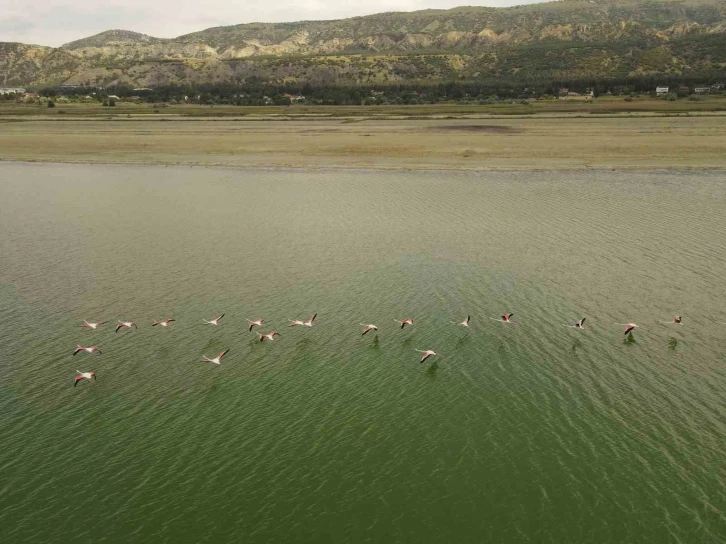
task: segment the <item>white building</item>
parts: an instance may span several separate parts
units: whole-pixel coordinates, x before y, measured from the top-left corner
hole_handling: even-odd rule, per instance
[[[657,96],[663,96],[668,94],[669,92],[669,87],[664,86],[660,86],[656,88],[656,92]]]
[[[24,94],[26,91],[26,89],[21,87],[0,87],[0,94]]]

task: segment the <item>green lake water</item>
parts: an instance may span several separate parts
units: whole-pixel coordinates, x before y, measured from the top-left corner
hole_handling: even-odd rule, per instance
[[[623,172],[412,172],[145,167],[1,163],[0,178],[0,538],[7,543],[108,542],[302,542],[713,543],[726,541],[726,327],[726,256],[726,177],[723,173]],[[244,321],[260,316],[282,334],[273,343],[259,343]],[[95,370],[98,380],[73,386],[75,371]],[[304,319],[318,312],[313,328],[288,328],[288,319]],[[72,354],[76,344],[99,345],[103,355]],[[446,356],[420,365],[418,349],[432,349]],[[82,319],[111,321],[96,332],[79,328]],[[117,319],[136,321],[139,330],[113,332]],[[618,324],[638,323],[632,342],[625,340]],[[221,367],[200,362],[229,347]],[[168,330],[150,326],[153,319],[177,318]],[[378,334],[363,337],[361,323],[378,324]],[[393,320],[414,317],[414,326],[401,331]],[[472,315],[469,331],[450,323]],[[513,311],[515,325],[492,320]],[[218,328],[201,323],[225,312]],[[587,316],[585,331],[566,327]],[[682,326],[662,323],[683,314]]]

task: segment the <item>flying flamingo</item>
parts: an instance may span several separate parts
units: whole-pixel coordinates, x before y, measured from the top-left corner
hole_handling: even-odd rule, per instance
[[[438,354],[432,350],[420,350],[416,349],[415,351],[419,352],[424,354],[421,359],[420,363],[422,363],[432,356],[440,357],[444,357],[442,355]]]
[[[375,325],[371,324],[366,325],[361,323],[360,325],[364,327],[364,330],[362,334],[364,336],[369,332],[372,330],[378,331],[378,329]]]
[[[86,347],[79,345],[78,345],[73,353],[74,357],[78,352],[84,351],[90,354],[94,352],[98,352],[100,354],[102,353],[98,347],[98,346],[93,345],[95,346]]]
[[[407,325],[413,325],[413,318],[408,318],[404,320],[393,320],[397,322],[402,326],[399,328],[403,329]]]
[[[125,327],[130,328],[134,327],[133,328],[137,329],[137,328],[136,324],[130,321],[125,322],[119,321],[119,323],[116,328],[115,332],[118,332],[121,328]]]
[[[219,321],[223,318],[225,314],[224,313],[212,320],[208,321],[203,319],[203,324],[207,324],[217,326]]]
[[[633,323],[630,323],[626,324],[617,324],[619,325],[627,327],[626,328],[624,332],[624,335],[632,334],[633,330],[638,327],[638,325]]]
[[[503,315],[499,318],[489,318],[498,321],[499,321],[503,323],[512,323],[511,318],[512,318],[514,314],[512,313],[508,313]]]
[[[295,320],[288,320],[292,323],[290,323],[290,327],[299,326],[313,327],[313,322],[318,314],[316,312],[315,314],[305,321]]]
[[[271,331],[270,333],[266,334],[257,333],[258,336],[260,341],[261,342],[267,339],[270,341],[274,341],[274,336],[276,335],[280,335],[279,333],[275,331]]]
[[[86,320],[84,320],[83,324],[80,326],[86,328],[90,328],[91,330],[95,330],[102,325],[107,323],[107,321],[101,322],[90,322]]]
[[[257,318],[259,319],[252,321],[254,320],[247,319],[249,327],[249,331],[252,331],[253,327],[256,326],[261,327],[264,322],[266,322],[261,318]]]
[[[96,375],[94,371],[86,372],[81,372],[77,370],[77,374],[75,378],[74,384],[74,388],[78,383],[78,382],[84,380],[82,379],[94,380],[96,379]]]
[[[221,365],[221,360],[224,355],[230,350],[226,349],[218,354],[216,357],[212,358],[211,359],[205,356],[203,356],[202,362],[209,362],[217,365]]]
[[[569,327],[579,329],[584,329],[584,323],[586,319],[587,318],[583,318],[573,325],[566,325]]]
[[[661,321],[661,323],[666,324],[672,324],[681,325],[682,323],[682,318],[683,317],[676,315],[672,321]]]
[[[471,317],[472,316],[467,316],[463,321],[458,323],[454,322],[451,322],[458,325],[464,327],[468,328]]]
[[[168,318],[161,321],[158,321],[154,320],[151,326],[155,326],[159,325],[163,327],[168,327],[170,323],[176,321],[176,320],[172,318]]]

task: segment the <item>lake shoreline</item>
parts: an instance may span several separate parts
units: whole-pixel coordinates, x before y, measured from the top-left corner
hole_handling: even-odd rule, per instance
[[[405,165],[394,166],[358,165],[233,165],[221,163],[192,163],[140,162],[37,159],[16,160],[0,158],[0,166],[5,165],[35,166],[40,165],[61,165],[76,166],[80,165],[97,166],[118,166],[147,168],[154,167],[245,170],[274,171],[335,171],[358,172],[372,171],[411,172],[481,172],[485,173],[508,172],[535,172],[539,173],[554,172],[622,172],[707,173],[711,172],[716,173],[726,172],[726,166],[681,166],[663,167],[649,166],[611,167],[565,166],[558,168],[538,168],[529,166],[515,167],[461,167],[417,166]]]
[[[565,171],[614,170],[633,171],[656,170],[726,170],[726,124],[721,116],[703,117],[449,119],[368,119],[361,123],[338,119],[292,120],[281,122],[259,121],[198,120],[181,122],[84,120],[16,122],[4,124],[0,136],[0,160],[79,164],[122,164],[212,166],[252,168],[363,169],[386,171],[412,170],[419,171]]]

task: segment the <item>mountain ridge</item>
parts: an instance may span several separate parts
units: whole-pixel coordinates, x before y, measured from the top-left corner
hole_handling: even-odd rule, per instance
[[[59,48],[13,43],[0,43],[0,85],[42,85],[65,84],[154,86],[185,83],[216,82],[244,82],[250,78],[281,85],[288,81],[308,81],[323,84],[385,83],[415,79],[479,78],[570,72],[586,76],[609,77],[657,73],[691,73],[726,69],[726,2],[715,0],[563,0],[505,8],[463,6],[444,10],[432,9],[410,12],[390,12],[344,19],[279,23],[251,23],[214,27],[168,39],[126,30],[112,29],[65,44]]]

